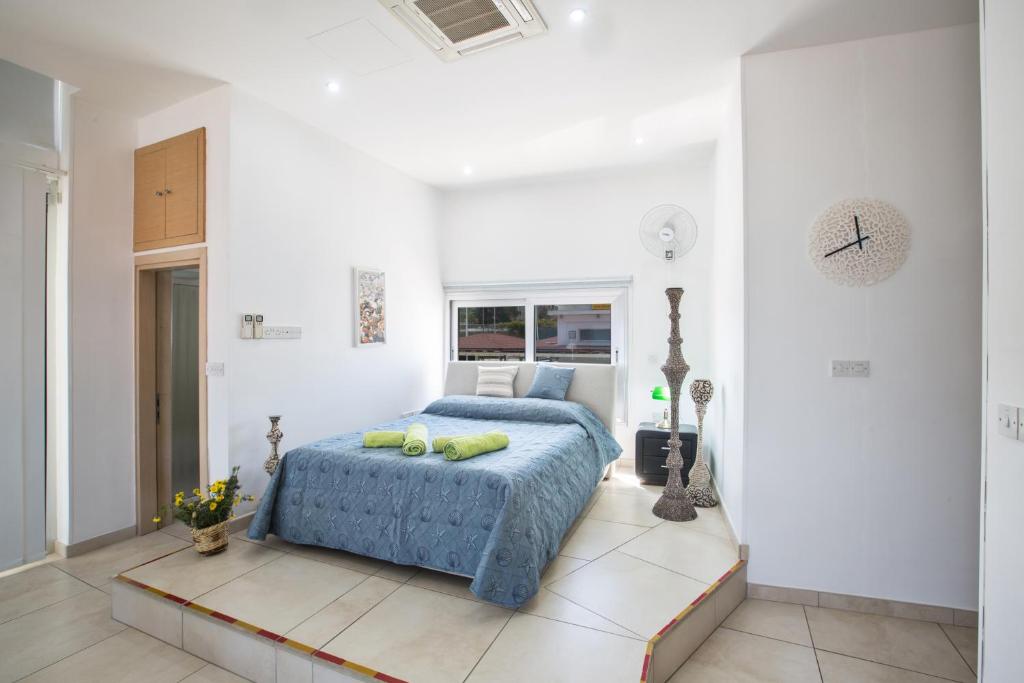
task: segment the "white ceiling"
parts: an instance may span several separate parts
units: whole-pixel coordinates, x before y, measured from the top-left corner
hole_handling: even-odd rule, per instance
[[[0,57],[79,86],[83,97],[140,116],[227,81],[417,178],[441,186],[671,159],[687,146],[714,139],[731,61],[743,53],[784,49],[977,21],[976,0],[534,0],[549,28],[549,33],[447,64],[437,59],[375,0],[0,0]],[[587,8],[589,18],[581,24],[570,23],[568,13],[575,7]],[[338,80],[342,92],[332,95],[325,90],[327,80]],[[338,32],[310,41],[311,36],[357,21]]]

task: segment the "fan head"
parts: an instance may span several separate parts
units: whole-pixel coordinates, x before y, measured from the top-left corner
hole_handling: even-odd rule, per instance
[[[688,252],[694,246],[697,236],[697,226],[692,214],[677,205],[666,204],[654,207],[645,214],[640,223],[639,231],[642,244],[652,254],[666,261],[672,261]]]

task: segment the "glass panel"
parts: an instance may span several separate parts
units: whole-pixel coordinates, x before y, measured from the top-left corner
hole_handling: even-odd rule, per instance
[[[611,304],[569,304],[565,305],[535,305],[535,360],[539,362],[561,362],[611,364]]]
[[[457,360],[486,360],[525,361],[525,306],[474,306],[476,307],[458,307]]]

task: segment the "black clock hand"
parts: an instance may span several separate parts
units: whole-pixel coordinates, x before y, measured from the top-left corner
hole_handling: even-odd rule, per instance
[[[860,249],[863,250],[863,241],[861,235],[858,216],[854,213],[854,219],[856,231],[857,238],[857,242]]]
[[[870,236],[863,237],[859,237],[859,239],[838,248],[832,251],[825,254],[823,258],[827,258],[840,252],[855,245],[860,245],[861,249],[863,249],[862,243],[870,239]]]

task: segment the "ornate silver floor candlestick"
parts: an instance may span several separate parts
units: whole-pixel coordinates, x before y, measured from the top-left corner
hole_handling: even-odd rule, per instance
[[[667,288],[666,293],[670,307],[671,330],[669,340],[669,356],[662,368],[670,389],[670,407],[671,433],[668,441],[669,451],[666,461],[668,472],[668,479],[662,495],[651,510],[656,516],[671,521],[688,521],[696,519],[697,513],[682,484],[681,472],[683,464],[680,448],[682,443],[678,434],[679,396],[683,381],[689,369],[681,351],[682,340],[679,328],[679,304],[684,291],[680,288]]]
[[[689,474],[689,482],[686,491],[694,505],[701,507],[714,507],[719,503],[711,484],[711,473],[703,458],[703,422],[707,406],[713,395],[713,386],[709,379],[696,379],[691,383],[690,393],[695,405],[695,410],[698,420],[698,432],[695,462]]]
[[[278,467],[280,460],[278,453],[278,445],[284,436],[279,426],[281,416],[268,416],[271,423],[271,428],[266,437],[271,446],[271,452],[264,464],[264,468],[267,473],[272,476]]]

